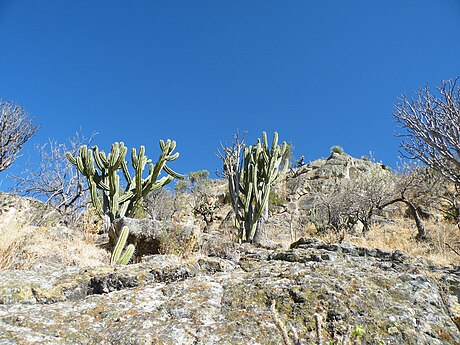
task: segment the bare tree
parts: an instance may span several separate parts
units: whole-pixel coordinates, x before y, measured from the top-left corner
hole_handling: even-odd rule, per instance
[[[441,203],[437,205],[436,209],[444,214],[444,217],[446,220],[454,222],[460,228],[460,185],[452,183],[444,183],[442,189],[440,196]]]
[[[24,108],[12,102],[0,100],[0,171],[7,169],[18,157],[19,152],[22,148],[23,144],[29,140],[34,133],[38,130],[37,126],[33,125],[32,120]]]
[[[428,166],[438,171],[456,184],[460,184],[460,87],[456,85],[458,78],[454,80],[441,81],[441,87],[437,87],[437,93],[432,95],[428,85],[418,91],[415,97],[407,98],[403,95],[395,106],[394,118],[405,131],[401,136],[406,138],[401,144],[402,148],[409,154],[407,158],[420,160]]]
[[[364,227],[365,232],[369,231],[372,223],[372,218],[382,207],[393,196],[395,185],[392,174],[386,170],[380,169],[368,173],[364,173],[352,179],[342,178],[338,179],[329,185],[324,185],[323,190],[315,192],[315,198],[314,207],[310,215],[310,219],[319,231],[324,231],[333,230],[338,232],[351,230],[356,223],[360,221]]]
[[[82,176],[66,157],[66,152],[72,152],[72,154],[77,154],[80,146],[86,144],[90,144],[94,136],[94,134],[87,138],[77,132],[74,137],[69,139],[67,145],[50,139],[48,143],[40,146],[36,146],[35,150],[40,160],[39,164],[37,169],[23,169],[21,176],[11,176],[12,179],[17,181],[12,191],[22,195],[36,197],[44,201],[63,216],[67,224],[73,224],[78,220],[80,211],[87,205],[87,188],[84,188]]]
[[[426,210],[436,208],[442,210],[441,204],[445,194],[446,178],[433,169],[411,163],[405,163],[400,170],[395,176],[395,186],[393,190],[393,195],[387,199],[387,202],[381,203],[379,207],[381,209],[396,203],[404,203],[408,208],[409,213],[414,220],[418,233],[415,239],[422,240],[428,237],[424,224],[423,219]]]

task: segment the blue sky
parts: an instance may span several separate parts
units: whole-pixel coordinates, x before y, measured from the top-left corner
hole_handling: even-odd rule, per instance
[[[26,150],[51,138],[64,141],[80,128],[86,133],[99,132],[94,143],[107,151],[113,141],[123,141],[130,147],[145,144],[147,154],[153,158],[159,154],[158,139],[175,138],[181,157],[170,166],[182,173],[204,169],[212,172],[221,165],[215,154],[221,140],[229,142],[236,128],[248,132],[247,141],[251,143],[264,131],[279,131],[280,139],[293,143],[296,157],[304,155],[307,161],[327,156],[332,145],[341,145],[346,152],[358,157],[372,151],[376,159],[390,165],[397,163],[399,139],[393,136],[396,129],[392,119],[393,105],[402,93],[410,94],[427,83],[434,86],[441,80],[460,76],[460,0],[430,1],[426,0],[298,1],[63,1],[0,1],[0,97],[20,104],[30,112],[41,127],[38,133],[26,146]],[[0,179],[22,166],[20,162],[0,175]]]

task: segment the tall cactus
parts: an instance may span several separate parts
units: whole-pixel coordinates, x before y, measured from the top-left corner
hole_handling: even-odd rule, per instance
[[[177,142],[169,140],[165,141],[160,140],[161,153],[155,165],[146,155],[144,146],[140,146],[139,153],[133,148],[131,154],[131,163],[134,173],[132,177],[128,167],[128,163],[125,159],[127,150],[123,142],[112,144],[111,152],[107,155],[96,146],[88,149],[86,145],[80,147],[79,156],[73,157],[71,153],[67,153],[68,160],[77,167],[80,173],[86,177],[90,191],[92,203],[99,214],[108,216],[111,221],[125,216],[133,217],[145,196],[151,191],[158,189],[169,183],[175,178],[183,178],[183,176],[175,172],[166,165],[167,162],[173,161],[178,158],[179,153],[172,154]],[[126,181],[126,186],[123,192],[121,189],[119,173],[120,169]],[[148,176],[143,179],[143,174],[147,164],[149,168]],[[158,179],[160,172],[165,171],[167,175]],[[102,201],[98,194],[98,190],[102,190]]]
[[[266,133],[263,131],[262,142],[259,138],[256,145],[245,147],[242,162],[239,166],[237,179],[239,187],[230,192],[236,216],[239,226],[239,239],[243,242],[253,242],[255,236],[257,231],[264,231],[263,226],[268,214],[268,201],[271,188],[285,173],[288,166],[287,162],[283,163],[284,168],[281,172],[279,168],[283,160],[283,156],[287,148],[287,144],[278,145],[278,133],[275,131],[271,147],[269,147]]]

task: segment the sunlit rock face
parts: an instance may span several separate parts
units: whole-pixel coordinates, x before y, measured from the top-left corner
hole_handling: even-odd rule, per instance
[[[291,325],[304,344],[316,343],[317,318],[321,320],[321,335],[324,342],[341,339],[349,331],[350,341],[359,340],[363,344],[455,344],[460,342],[459,268],[429,266],[398,251],[392,252],[357,247],[350,244],[328,244],[315,240],[299,240],[288,250],[273,250],[255,249],[248,245],[231,247],[232,255],[227,250],[208,249],[208,255],[199,255],[185,261],[173,255],[144,256],[141,263],[124,266],[108,266],[60,269],[43,267],[41,271],[8,271],[0,273],[0,344],[274,344],[283,344],[281,331],[276,324],[271,306],[274,300],[278,323],[285,326],[288,337],[293,337]],[[364,328],[364,333],[356,331]]]

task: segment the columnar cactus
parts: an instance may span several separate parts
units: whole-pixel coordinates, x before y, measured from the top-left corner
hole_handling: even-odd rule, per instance
[[[260,228],[261,223],[266,219],[268,211],[268,201],[271,188],[285,173],[288,166],[286,160],[284,163],[284,170],[280,172],[279,168],[282,162],[287,145],[284,141],[282,145],[278,145],[278,135],[275,131],[271,148],[269,148],[266,132],[263,132],[262,143],[259,138],[257,144],[244,148],[244,155],[238,178],[239,186],[237,193],[230,193],[233,205],[237,205],[236,210],[236,217],[240,227],[239,238],[241,242],[252,242],[258,228],[262,231]]]
[[[116,244],[111,257],[111,265],[121,264],[125,265],[129,263],[133,255],[135,250],[135,246],[133,244],[129,244],[126,248],[122,255],[122,252],[126,244],[127,239],[129,234],[129,229],[126,225],[122,230]]]
[[[172,154],[177,142],[169,140],[165,141],[160,140],[160,147],[162,151],[155,165],[146,155],[144,146],[140,146],[139,153],[133,148],[131,154],[131,163],[134,173],[132,177],[128,168],[128,163],[125,159],[127,150],[123,142],[112,144],[111,152],[107,155],[96,146],[88,149],[86,145],[80,147],[79,155],[75,158],[68,152],[67,157],[71,163],[75,165],[81,174],[87,178],[88,186],[90,190],[92,203],[99,214],[108,216],[111,221],[125,216],[133,217],[137,208],[141,204],[143,199],[149,192],[160,188],[169,183],[175,178],[183,178],[183,176],[175,172],[165,164],[178,158],[179,153]],[[126,182],[125,191],[121,190],[119,171],[121,170]],[[147,164],[149,168],[148,176],[143,179],[143,173]],[[159,175],[162,170],[168,174],[159,179]],[[102,191],[102,201],[98,193],[98,189]]]

